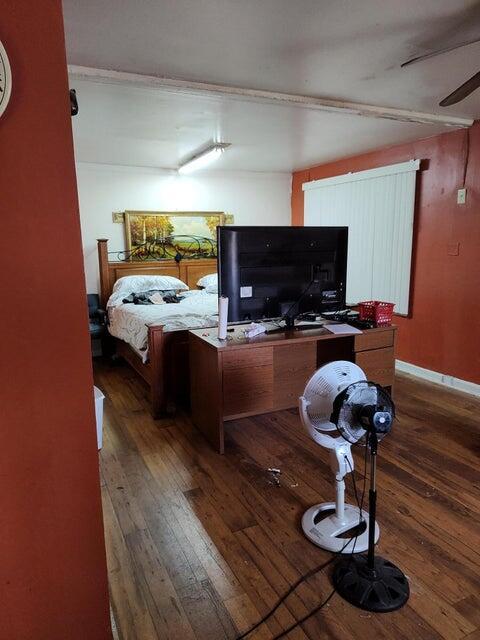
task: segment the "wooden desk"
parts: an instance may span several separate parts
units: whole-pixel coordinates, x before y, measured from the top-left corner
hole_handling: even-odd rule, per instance
[[[243,336],[243,326],[238,326],[228,337],[227,341],[218,341],[216,329],[189,330],[190,381],[192,420],[219,453],[224,453],[224,421],[295,407],[309,377],[322,365],[333,360],[347,360],[357,363],[365,372],[368,379],[387,387],[393,388],[395,365],[394,346],[396,328],[392,326],[367,330],[360,334],[345,336],[335,335],[323,329],[265,334],[248,339]]]

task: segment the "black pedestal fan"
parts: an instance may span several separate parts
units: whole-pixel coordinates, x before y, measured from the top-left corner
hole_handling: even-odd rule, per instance
[[[358,376],[358,366],[346,361],[328,363],[316,372],[307,384],[304,394],[300,399],[300,412],[303,424],[317,443],[336,451],[348,444],[363,444],[369,448],[371,460],[370,473],[368,528],[368,548],[366,554],[345,555],[338,560],[334,568],[333,581],[336,590],[347,602],[366,610],[376,612],[386,612],[398,609],[405,604],[409,596],[409,583],[403,572],[391,562],[375,554],[376,522],[376,465],[378,444],[391,429],[395,414],[395,408],[391,397],[384,388],[366,380],[362,371]],[[335,438],[326,433],[334,429],[340,435]],[[351,381],[356,372],[358,381]]]

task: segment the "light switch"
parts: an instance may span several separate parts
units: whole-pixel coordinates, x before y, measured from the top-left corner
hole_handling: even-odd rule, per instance
[[[457,194],[457,204],[465,204],[466,200],[466,188],[461,188],[463,189],[458,189]]]

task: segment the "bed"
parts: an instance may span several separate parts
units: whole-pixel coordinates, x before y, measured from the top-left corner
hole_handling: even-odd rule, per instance
[[[107,239],[97,239],[100,277],[100,293],[102,307],[108,311],[109,321],[109,331],[114,341],[116,354],[124,358],[145,381],[150,389],[152,416],[158,417],[182,403],[189,403],[189,376],[188,329],[216,326],[218,295],[198,288],[197,283],[202,277],[217,272],[217,262],[215,257],[196,257],[154,260],[135,260],[121,252],[109,252]],[[122,304],[122,294],[112,296],[117,282],[129,276],[171,276],[184,282],[190,289],[181,293],[182,300],[176,304],[146,305]]]

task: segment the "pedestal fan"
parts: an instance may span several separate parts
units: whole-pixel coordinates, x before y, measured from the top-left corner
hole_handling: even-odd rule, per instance
[[[325,505],[316,505],[303,515],[302,526],[306,536],[320,546],[351,554],[339,560],[335,567],[333,580],[336,591],[349,602],[363,609],[378,612],[394,611],[404,605],[409,598],[409,584],[403,572],[389,561],[375,555],[375,544],[378,538],[378,527],[376,523],[376,464],[378,444],[391,429],[395,415],[394,405],[388,392],[377,384],[367,381],[363,372],[358,366],[346,361],[328,363],[318,370],[308,382],[303,396],[299,399],[301,419],[308,432],[316,442],[334,452],[336,460],[337,499],[335,505],[335,513],[322,520],[318,518]],[[346,544],[343,520],[350,520],[354,512],[350,515],[350,506],[342,511],[343,501],[345,468],[340,463],[342,457],[349,466],[348,470],[353,471],[353,461],[350,448],[352,444],[363,444],[369,448],[371,459],[368,526],[364,532],[358,536],[350,535],[358,551],[369,550],[366,555],[353,556],[353,544]],[[357,511],[357,525],[365,514]],[[326,433],[335,430],[339,435],[334,438]]]
[[[348,440],[339,435],[336,424],[331,421],[334,401],[338,394],[355,382],[366,380],[364,373],[356,364],[346,361],[337,361],[325,365],[313,375],[307,384],[304,393],[299,399],[300,415],[304,426],[311,437],[316,443],[330,451],[330,466],[335,475],[336,498],[334,503],[330,502],[314,505],[307,510],[302,519],[302,528],[306,536],[317,545],[332,552],[351,553],[355,537],[355,550],[359,552],[364,551],[368,548],[368,534],[367,513],[352,505],[344,503],[345,475],[353,471],[354,463],[351,451],[351,444],[356,441],[353,436]],[[378,541],[379,533],[378,525],[373,521],[374,540]],[[358,434],[358,439],[362,438],[363,432]],[[346,545],[350,537],[352,543]]]

